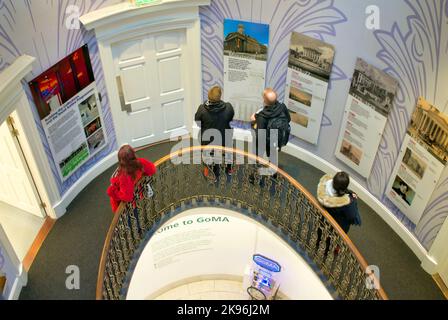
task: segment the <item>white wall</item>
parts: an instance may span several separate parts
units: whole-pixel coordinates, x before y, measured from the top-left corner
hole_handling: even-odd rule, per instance
[[[129,288],[127,299],[144,299],[168,287],[172,284],[183,280],[200,276],[224,276],[243,277],[246,267],[251,265],[253,254],[258,253],[277,261],[283,267],[280,276],[280,291],[291,299],[303,300],[324,299],[333,299],[318,277],[304,260],[281,239],[265,227],[247,217],[229,210],[214,208],[198,208],[187,211],[165,223],[147,244],[136,266]],[[198,219],[212,218],[221,217],[222,221],[212,221],[200,223]],[[157,254],[167,252],[172,250],[162,261]],[[165,261],[165,264],[155,268],[154,263]],[[189,220],[194,221],[189,226],[183,223]],[[182,245],[173,250],[173,244]],[[200,238],[200,241],[191,240]],[[224,221],[225,216],[229,221]]]

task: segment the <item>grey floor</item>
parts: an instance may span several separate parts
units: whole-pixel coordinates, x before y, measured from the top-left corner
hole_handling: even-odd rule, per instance
[[[113,217],[106,192],[109,177],[115,168],[111,168],[96,179],[80,193],[70,206],[66,214],[57,222],[42,246],[29,272],[28,284],[22,291],[20,298],[25,300],[34,299],[94,299],[95,295],[98,267],[104,240]],[[424,272],[417,258],[406,245],[380,217],[360,200],[359,207],[363,221],[362,227],[351,228],[349,235],[369,264],[380,266],[381,282],[390,299],[445,299],[430,275]],[[311,166],[289,155],[281,154],[279,163],[282,168],[314,194],[318,182],[323,173]],[[140,156],[155,161],[170,153],[174,144],[161,144],[140,152]],[[66,288],[67,268],[73,265],[80,268],[80,290],[70,290]]]

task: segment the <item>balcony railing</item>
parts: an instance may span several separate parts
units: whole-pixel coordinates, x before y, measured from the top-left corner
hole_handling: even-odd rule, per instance
[[[134,195],[135,203],[122,203],[113,220],[106,238],[100,263],[96,295],[97,299],[126,299],[124,287],[128,281],[130,266],[146,234],[151,230],[160,226],[161,219],[188,206],[193,206],[206,203],[208,206],[235,207],[245,210],[255,217],[269,225],[286,241],[300,248],[323,274],[341,299],[358,300],[369,300],[388,299],[382,288],[370,289],[366,284],[367,263],[352,242],[333,219],[319,204],[313,196],[296,181],[283,171],[260,158],[239,150],[208,146],[182,149],[157,161],[158,173],[152,177],[144,177],[136,185]],[[213,157],[215,163],[221,162],[219,179],[213,179],[213,171],[210,166],[209,180],[202,175],[205,164],[200,164],[201,160],[208,164],[211,160],[209,154],[211,150],[215,150]],[[234,162],[232,175],[226,175],[226,162],[230,160]],[[260,174],[260,167],[278,172],[273,175]],[[152,198],[147,196],[148,182],[154,191]]]

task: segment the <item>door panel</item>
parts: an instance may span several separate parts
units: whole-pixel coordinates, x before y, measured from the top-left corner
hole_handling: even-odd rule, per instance
[[[37,192],[34,185],[22,154],[14,138],[11,133],[6,120],[0,127],[0,175],[1,177],[0,200],[10,205],[39,217],[44,217],[44,214],[39,204]]]
[[[177,129],[182,129],[186,127],[183,120],[184,116],[184,99],[181,100],[174,101],[162,105],[162,108],[164,116],[164,125],[165,123],[164,129],[165,133],[170,132]]]
[[[180,56],[177,56],[164,59],[160,59],[158,63],[159,64],[160,86],[160,94],[165,95],[172,92],[181,90],[183,89],[182,85],[182,81],[181,62]]]
[[[148,81],[148,78],[146,74],[147,69],[145,64],[141,64],[128,67],[120,69],[124,97],[125,103],[130,105],[133,112],[143,109],[147,109],[149,107],[151,98],[150,97],[150,91],[147,85]]]
[[[184,110],[185,106],[185,59],[183,49],[185,45],[185,31],[171,31],[148,35],[118,43],[112,46],[116,76],[120,78],[123,95],[123,103],[120,121],[126,128],[126,140],[135,147],[146,145],[169,138],[173,135],[184,134],[188,132],[185,128],[186,119]]]
[[[136,147],[141,146],[140,142],[151,141],[155,138],[154,122],[154,118],[152,117],[152,113],[150,109],[145,109],[135,112],[128,113],[128,119],[132,126],[128,126],[128,130],[131,138],[129,142],[132,146]]]
[[[155,36],[156,48],[156,52],[159,54],[169,52],[167,51],[181,50],[182,36],[183,35],[179,32],[169,32]]]
[[[115,53],[118,58],[119,56],[119,63],[126,63],[136,59],[143,59],[144,55],[143,44],[142,39],[134,39],[132,40],[124,41],[119,43],[114,46]]]

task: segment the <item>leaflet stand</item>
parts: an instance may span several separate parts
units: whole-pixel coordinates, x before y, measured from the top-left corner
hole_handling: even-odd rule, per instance
[[[253,255],[253,261],[249,277],[250,277],[249,286],[246,291],[253,300],[274,300],[277,294],[280,285],[279,280],[279,275],[281,270],[281,266],[275,261],[263,256],[259,254]]]

